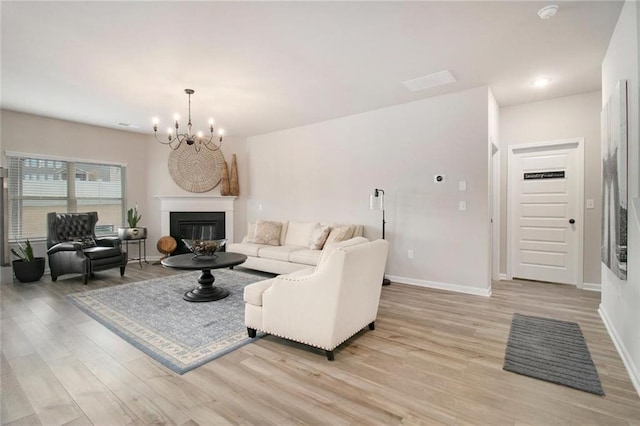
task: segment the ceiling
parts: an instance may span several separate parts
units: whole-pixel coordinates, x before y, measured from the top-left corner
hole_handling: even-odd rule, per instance
[[[601,64],[623,3],[619,1],[385,2],[1,2],[1,108],[113,128],[150,133],[152,117],[159,117],[161,130],[169,126],[175,112],[187,116],[187,88],[193,88],[192,113],[194,128],[205,130],[210,116],[231,136],[245,137],[345,116],[479,86],[490,86],[501,107],[598,90],[601,85]],[[400,82],[438,72],[449,69],[458,82],[417,92],[408,91]],[[536,12],[548,3],[561,5],[556,17],[541,21]],[[552,78],[552,83],[543,89],[532,88],[531,80],[542,75]]]

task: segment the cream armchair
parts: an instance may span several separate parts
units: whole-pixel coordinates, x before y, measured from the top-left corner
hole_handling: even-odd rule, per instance
[[[381,239],[372,242],[360,237],[326,247],[317,267],[287,275],[283,275],[247,286],[244,290],[245,310],[245,322],[250,337],[255,337],[258,330],[270,334],[324,349],[329,360],[334,360],[334,349],[367,325],[372,331],[377,314],[389,243]]]

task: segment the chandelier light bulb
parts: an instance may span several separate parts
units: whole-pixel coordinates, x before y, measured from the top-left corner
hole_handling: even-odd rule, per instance
[[[167,128],[167,132],[170,136],[173,132],[173,129],[171,128]]]
[[[200,138],[204,137],[203,136],[203,132],[201,131],[200,131],[197,133],[197,137]]]
[[[213,118],[209,118],[208,124],[209,123],[212,127],[214,124],[214,120]]]
[[[159,124],[159,119],[156,117],[155,116],[152,120],[153,124],[155,125]]]
[[[176,122],[180,120],[180,115],[176,113],[175,115],[174,113],[174,117],[173,117]]]

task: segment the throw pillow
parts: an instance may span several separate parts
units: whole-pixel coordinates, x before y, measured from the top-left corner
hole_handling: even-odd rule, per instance
[[[313,250],[321,250],[323,247],[330,232],[330,225],[324,225],[318,224],[314,229],[311,235],[311,239],[309,244],[309,248]]]
[[[326,241],[325,244],[327,244],[344,241],[352,238],[354,233],[355,227],[352,225],[343,225],[341,226],[336,226],[332,228]]]
[[[70,241],[77,242],[81,243],[83,249],[87,248],[96,247],[97,245],[96,241],[92,237],[88,236],[89,237],[72,237],[68,240]]]
[[[280,246],[280,237],[282,229],[282,223],[273,221],[265,221],[259,220],[256,222],[254,234],[252,240],[247,241],[249,242],[259,244],[264,244],[276,246]]]
[[[298,222],[291,221],[288,224],[284,241],[284,246],[293,246],[308,247],[311,237],[312,231],[320,224],[317,222]]]
[[[250,242],[254,239],[255,233],[255,222],[250,222],[248,223],[247,234],[244,241],[242,242]]]

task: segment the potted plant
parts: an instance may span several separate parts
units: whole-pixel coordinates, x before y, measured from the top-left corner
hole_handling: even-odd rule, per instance
[[[118,228],[118,237],[123,240],[129,240],[146,238],[147,233],[147,229],[144,227],[139,227],[137,226],[141,219],[142,215],[138,213],[137,204],[134,208],[130,208],[127,212],[127,220],[129,227],[125,228]]]
[[[44,257],[34,257],[33,248],[28,238],[24,244],[18,242],[18,251],[12,248],[11,253],[18,258],[12,262],[13,270],[16,277],[19,281],[24,283],[38,281],[44,275],[45,263]]]

